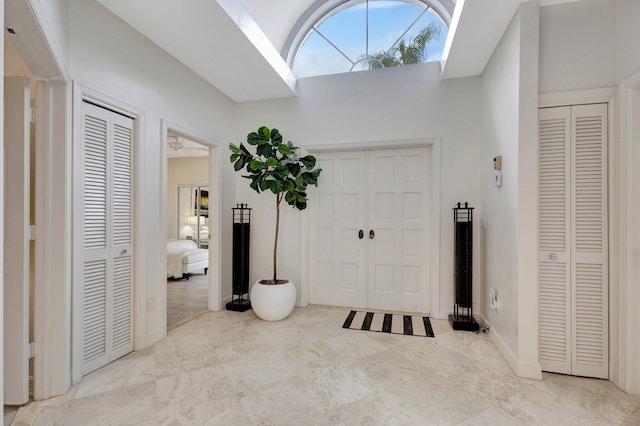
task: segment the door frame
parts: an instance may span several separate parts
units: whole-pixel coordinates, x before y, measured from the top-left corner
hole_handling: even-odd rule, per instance
[[[428,260],[429,274],[428,307],[423,298],[420,304],[422,312],[426,313],[435,318],[446,318],[448,311],[442,311],[440,300],[440,235],[441,231],[440,188],[441,163],[440,158],[440,138],[424,138],[422,139],[412,139],[356,142],[348,143],[313,145],[304,146],[303,149],[311,153],[391,149],[412,148],[425,148],[430,149],[430,184],[431,195],[429,237],[430,235],[430,256]],[[309,211],[305,210],[302,215],[301,222],[301,268],[300,305],[305,306],[309,304],[310,269],[309,265],[311,224]]]
[[[166,259],[167,247],[166,231],[167,227],[167,190],[168,168],[168,145],[167,136],[169,132],[202,144],[209,147],[209,174],[208,178],[209,194],[209,209],[210,213],[209,222],[210,241],[215,238],[215,243],[209,245],[208,294],[208,310],[215,311],[222,309],[223,304],[222,295],[222,221],[221,190],[222,174],[220,146],[217,142],[206,136],[201,135],[191,130],[162,118],[161,123],[161,177],[160,181],[162,186],[160,198],[160,223],[164,224],[164,244],[161,250],[163,254],[162,259]],[[162,316],[166,325],[167,309],[167,286],[162,286],[159,303],[163,312]],[[163,276],[166,276],[167,263],[163,261]]]
[[[640,319],[637,307],[640,302],[640,291],[637,286],[640,269],[638,262],[640,249],[640,216],[638,212],[640,201],[637,196],[640,185],[640,129],[640,71],[621,83],[618,89],[620,121],[619,164],[619,174],[615,176],[619,190],[619,207],[620,235],[618,259],[620,259],[619,280],[619,290],[616,301],[611,297],[612,302],[619,312],[616,319],[619,323],[619,332],[617,336],[619,344],[619,357],[615,360],[619,363],[618,376],[612,379],[620,388],[629,393],[640,394],[640,366],[637,361],[640,356],[640,334],[638,330]]]
[[[72,171],[73,192],[72,201],[73,207],[72,216],[83,210],[79,196],[82,192],[82,182],[78,177],[82,167],[82,102],[86,101],[115,112],[131,117],[134,121],[133,159],[134,213],[134,241],[133,288],[134,324],[133,329],[134,351],[143,349],[146,345],[146,303],[145,268],[140,266],[145,264],[146,254],[141,243],[144,239],[144,229],[140,225],[144,223],[143,196],[144,158],[141,141],[145,141],[145,115],[144,111],[79,82],[73,81],[73,136]],[[76,321],[83,316],[80,310],[81,288],[78,284],[82,276],[82,256],[83,244],[79,240],[78,221],[72,220],[72,294],[72,307],[71,326],[72,330],[71,357],[71,384],[77,384],[82,378],[82,330]]]

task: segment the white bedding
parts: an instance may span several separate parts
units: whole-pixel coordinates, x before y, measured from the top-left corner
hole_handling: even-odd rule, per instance
[[[167,276],[170,277],[178,278],[182,277],[182,262],[183,250],[178,251],[167,251]]]

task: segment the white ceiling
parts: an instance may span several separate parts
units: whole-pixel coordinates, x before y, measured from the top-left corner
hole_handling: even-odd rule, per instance
[[[266,39],[239,2],[232,0],[192,0],[186,1],[164,0],[154,0],[151,8],[150,2],[125,0],[98,0],[101,4],[224,93],[237,102],[260,99],[277,98],[294,96],[295,77],[272,45],[263,45]],[[259,50],[256,44],[266,51],[267,55]]]
[[[96,0],[108,9],[236,102],[295,96],[296,78],[279,54],[291,30],[299,18],[316,0],[192,0],[186,1],[154,0],[151,8],[148,2],[126,0]],[[527,0],[457,0],[454,18],[445,49],[446,57],[443,68],[443,78],[455,78],[481,74],[520,3]],[[581,0],[540,0],[541,6]]]

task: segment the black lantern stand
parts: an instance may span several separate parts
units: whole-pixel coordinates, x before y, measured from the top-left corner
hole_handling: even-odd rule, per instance
[[[454,264],[455,298],[454,313],[449,315],[449,322],[454,330],[479,331],[479,325],[473,316],[472,305],[472,271],[473,223],[472,218],[473,208],[468,206],[466,201],[463,206],[460,202],[453,210],[454,214],[454,231],[455,235]]]
[[[233,259],[232,270],[233,292],[231,301],[226,304],[226,308],[233,311],[244,312],[251,308],[251,304],[249,298],[249,276],[250,232],[251,208],[247,208],[247,204],[237,204],[237,208],[232,208],[233,214],[233,238],[232,253]]]

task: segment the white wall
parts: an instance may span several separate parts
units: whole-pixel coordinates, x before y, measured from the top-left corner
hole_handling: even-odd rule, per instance
[[[484,233],[485,273],[482,313],[516,358],[518,353],[517,290],[517,250],[518,172],[519,97],[520,53],[520,19],[514,19],[507,29],[483,73],[482,81],[483,123],[483,148],[481,157],[483,190],[486,197],[484,212],[487,218],[487,228]],[[493,156],[502,156],[502,167],[503,187],[494,186]],[[490,288],[497,290],[500,301],[499,310],[490,310],[488,294]]]
[[[209,166],[209,160],[208,156],[200,157],[172,158],[168,159],[167,176],[167,229],[166,231],[167,239],[178,239],[177,227],[178,221],[178,187],[181,185],[191,185],[208,186]]]
[[[453,241],[452,208],[457,201],[467,201],[476,207],[480,206],[481,182],[477,178],[480,165],[477,159],[481,157],[481,147],[479,131],[479,78],[440,81],[439,63],[413,65],[390,70],[349,73],[298,80],[298,98],[238,104],[238,121],[236,142],[245,141],[246,134],[262,125],[278,128],[286,139],[300,146],[357,142],[372,142],[441,137],[441,171],[440,312],[430,314],[437,317],[453,310]],[[263,251],[272,245],[275,202],[269,195],[259,196],[250,189],[247,181],[238,174],[236,182],[237,202],[247,203],[254,208],[252,218],[251,281],[271,275],[270,257]],[[301,277],[300,214],[288,207],[283,210],[279,254],[279,272],[299,285],[307,277]],[[476,225],[475,250],[479,254],[479,233]],[[477,261],[474,270],[475,279],[479,279]]]
[[[522,5],[507,29],[483,73],[482,84],[484,155],[481,160],[485,169],[482,173],[486,198],[484,213],[487,217],[487,228],[484,234],[485,248],[485,278],[483,292],[483,315],[491,325],[491,336],[504,357],[519,376],[541,378],[538,361],[537,330],[537,296],[537,160],[538,46],[538,7],[535,1]],[[497,188],[493,182],[494,172],[491,158],[498,155],[502,156],[503,186]],[[489,307],[489,289],[496,289],[498,296],[498,310]]]
[[[165,248],[166,223],[160,222],[167,205],[163,199],[162,171],[165,160],[162,156],[161,133],[161,119],[166,120],[193,134],[206,136],[219,143],[224,154],[234,126],[233,102],[94,1],[70,0],[68,24],[69,73],[74,80],[143,111],[143,127],[144,139],[139,141],[144,153],[141,187],[144,194],[144,204],[137,206],[146,220],[141,224],[143,238],[136,244],[142,244],[145,257],[137,260],[143,269],[144,282],[147,300],[146,325],[147,345],[164,336],[166,328],[162,296],[166,281],[161,268],[166,261],[164,254]],[[232,171],[225,167],[222,178],[222,197],[223,223],[230,223],[230,209],[234,185]],[[222,269],[222,283],[231,282],[229,251],[223,250]],[[230,233],[225,231],[222,236],[223,244],[230,244]]]
[[[615,45],[616,63],[616,83],[620,83],[631,76],[640,71],[640,25],[638,25],[640,18],[640,2],[636,0],[615,0]]]
[[[616,9],[614,0],[584,0],[584,1],[544,7],[540,9],[540,93],[616,86],[616,50],[614,46],[616,35],[615,29]]]

